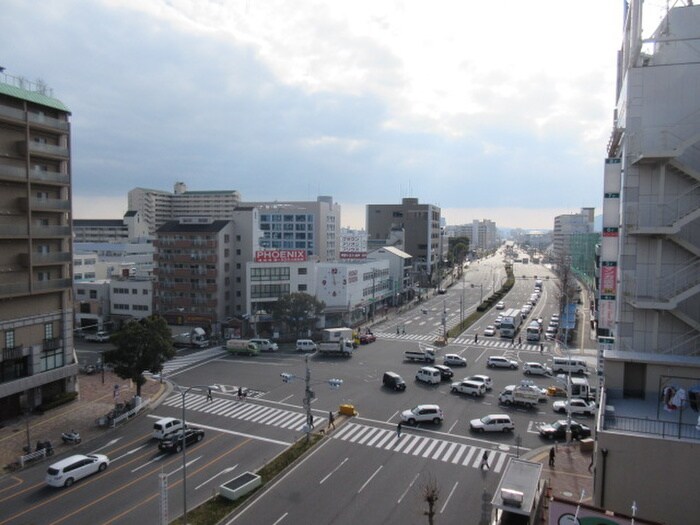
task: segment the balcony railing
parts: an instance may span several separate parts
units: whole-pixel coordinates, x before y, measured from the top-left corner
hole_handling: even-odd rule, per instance
[[[33,291],[51,291],[69,288],[72,288],[72,284],[73,284],[71,279],[50,279],[52,280],[40,281],[35,281],[32,286]]]
[[[67,120],[58,119],[41,114],[38,114],[29,112],[27,115],[27,119],[30,123],[39,125],[63,131],[69,131],[69,124]]]
[[[62,212],[71,210],[71,203],[68,199],[45,198],[28,198],[28,203],[32,210],[47,211],[58,211]],[[24,206],[27,207],[27,200],[22,198]]]
[[[19,282],[21,283],[0,284],[0,297],[5,296],[11,296],[27,294],[29,293],[29,287],[28,283],[24,282]]]
[[[52,226],[36,225],[32,225],[32,233],[34,237],[65,237],[70,235],[70,226],[62,226],[56,225]]]
[[[21,346],[7,347],[3,348],[2,353],[2,360],[5,361],[19,359],[23,357],[23,346],[19,345]]]
[[[28,229],[27,225],[23,223],[24,224],[0,224],[0,237],[28,237]]]
[[[700,440],[700,430],[697,425],[644,418],[639,418],[624,416],[606,414],[603,421],[605,430],[619,431],[642,434],[659,436],[663,438],[676,439],[681,439]]]
[[[27,172],[25,168],[15,166],[7,165],[0,164],[0,178],[5,179],[18,180],[16,181],[22,180],[26,181]]]
[[[646,301],[667,302],[671,301],[682,293],[692,289],[700,283],[700,258],[696,260],[670,274],[664,276],[660,279],[638,279],[631,274],[623,274],[625,294],[628,298],[639,301]]]
[[[33,141],[29,141],[29,153],[33,155],[42,156],[48,156],[54,158],[58,157],[66,160],[69,156],[69,151],[67,147]],[[26,153],[27,141],[22,141],[20,144],[21,153]]]
[[[47,265],[67,263],[71,261],[71,254],[68,252],[55,252],[51,253],[31,253],[31,261],[33,265]],[[20,261],[25,266],[29,266],[29,254],[21,254]]]
[[[34,169],[35,170],[30,170],[29,174],[32,181],[38,181],[48,183],[55,183],[65,185],[70,183],[69,175],[64,173],[53,171],[44,170],[40,170]]]

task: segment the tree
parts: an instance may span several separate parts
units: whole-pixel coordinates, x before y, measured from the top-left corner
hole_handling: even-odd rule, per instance
[[[430,474],[425,484],[421,487],[423,500],[428,504],[428,510],[423,513],[428,517],[428,525],[434,525],[435,509],[439,496],[440,491],[437,482],[433,476]]]
[[[458,265],[459,269],[459,275],[462,276],[464,261],[469,251],[470,242],[468,237],[456,237],[449,239],[448,251],[450,260],[453,265]]]
[[[172,335],[165,319],[156,315],[137,321],[131,321],[110,338],[117,348],[104,353],[105,363],[112,365],[117,376],[123,379],[129,379],[135,382],[137,389],[136,395],[141,396],[141,388],[146,380],[143,374],[144,370],[155,374],[161,372],[164,362],[175,356],[175,350],[172,343]]]
[[[272,307],[272,311],[273,319],[286,325],[289,331],[298,336],[303,331],[312,330],[325,307],[325,303],[306,293],[300,292],[285,295],[279,298]]]

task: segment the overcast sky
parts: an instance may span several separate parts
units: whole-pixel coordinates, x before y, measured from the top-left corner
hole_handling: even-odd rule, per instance
[[[303,0],[115,0],[32,2],[24,0],[1,0],[0,63],[10,75],[43,80],[72,111],[73,196],[75,218],[120,218],[126,210],[127,191],[138,186],[171,191],[176,180],[185,182],[190,190],[239,190],[244,200],[315,200],[318,195],[330,195],[343,206],[342,226],[364,227],[365,203],[396,203],[409,196],[441,207],[449,225],[487,218],[501,227],[552,228],[554,216],[592,206],[601,214],[603,161],[612,124],[616,55],[621,39],[622,0],[533,0],[369,1]]]

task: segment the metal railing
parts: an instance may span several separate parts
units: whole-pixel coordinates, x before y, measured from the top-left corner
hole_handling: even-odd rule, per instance
[[[639,418],[609,414],[605,414],[603,422],[605,430],[612,430],[643,434],[660,436],[664,438],[700,440],[700,426],[692,424],[666,421],[646,418]]]
[[[135,416],[142,410],[149,406],[150,402],[150,398],[142,400],[141,404],[120,415],[116,417],[111,420],[111,427],[113,428],[120,423],[129,419]]]

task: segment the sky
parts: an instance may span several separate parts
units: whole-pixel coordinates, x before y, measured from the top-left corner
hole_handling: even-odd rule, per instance
[[[315,200],[318,195],[331,195],[342,207],[342,226],[364,228],[366,204],[396,203],[409,196],[440,207],[448,225],[484,219],[494,220],[500,228],[552,229],[554,216],[592,206],[601,214],[603,165],[614,111],[616,54],[621,42],[622,0],[535,0],[528,2],[509,0],[374,0],[346,2],[331,0],[59,0],[37,4],[23,0],[0,0],[4,20],[0,37],[0,64],[8,75],[45,82],[72,113],[73,218],[121,218],[127,210],[127,192],[137,186],[172,191],[175,181],[185,182],[189,190],[239,190],[244,201]]]

